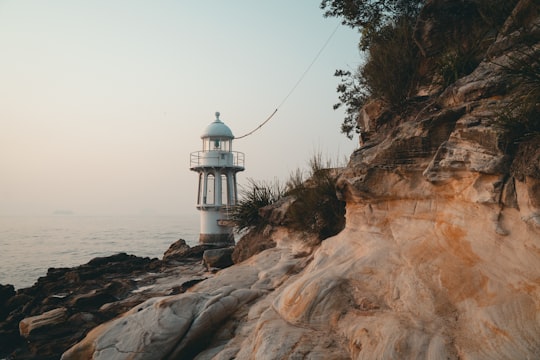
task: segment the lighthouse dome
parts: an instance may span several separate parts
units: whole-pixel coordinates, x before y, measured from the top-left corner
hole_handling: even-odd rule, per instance
[[[219,119],[220,113],[216,111],[216,119],[210,124],[206,128],[200,138],[210,138],[208,137],[216,138],[214,137],[223,138],[228,138],[233,139],[234,135],[229,127]]]

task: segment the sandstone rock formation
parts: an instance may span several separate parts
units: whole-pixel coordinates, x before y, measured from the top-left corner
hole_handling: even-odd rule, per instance
[[[515,139],[509,131],[494,121],[519,89],[519,82],[507,74],[504,65],[522,53],[520,38],[536,39],[531,48],[538,55],[540,18],[536,1],[521,0],[476,70],[439,92],[430,93],[412,108],[396,115],[375,102],[365,108],[361,118],[368,122],[370,135],[361,148],[354,152],[339,181],[339,189],[348,206],[344,231],[317,244],[280,226],[267,233],[271,247],[198,283],[183,294],[154,298],[136,306],[122,316],[96,327],[82,341],[64,353],[62,359],[347,359],[536,359],[540,351],[540,138],[538,134]],[[427,54],[436,50],[434,41],[427,42],[430,32],[423,29],[417,39]],[[436,4],[448,5],[449,1],[430,1],[429,11],[436,14]],[[424,24],[429,22],[428,14],[423,14]]]
[[[0,359],[7,355],[9,359],[58,359],[65,350],[80,340],[94,327],[115,317],[151,297],[182,293],[195,284],[209,276],[201,262],[204,249],[189,248],[182,239],[170,247],[165,260],[142,258],[122,253],[107,257],[95,258],[88,263],[74,268],[50,268],[46,277],[39,278],[34,286],[14,292],[13,286],[0,286]]]

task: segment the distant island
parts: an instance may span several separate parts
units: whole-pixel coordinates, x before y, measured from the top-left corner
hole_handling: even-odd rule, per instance
[[[73,211],[69,210],[55,210],[53,213],[53,215],[63,215],[61,216],[68,215],[74,215],[75,213]]]

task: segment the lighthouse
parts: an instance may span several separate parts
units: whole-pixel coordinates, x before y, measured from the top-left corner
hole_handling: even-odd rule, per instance
[[[237,190],[236,173],[244,170],[244,153],[232,151],[232,143],[234,136],[230,128],[220,120],[220,112],[215,112],[216,119],[208,125],[201,136],[202,142],[202,151],[192,152],[190,156],[190,170],[197,172],[199,177],[198,184],[197,208],[200,212],[200,229],[199,244],[210,244],[223,246],[234,245],[234,236],[228,220],[228,216],[232,208],[237,203]]]

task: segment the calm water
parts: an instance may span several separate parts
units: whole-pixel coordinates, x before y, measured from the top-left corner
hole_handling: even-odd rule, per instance
[[[198,242],[199,224],[198,213],[191,216],[159,216],[107,217],[73,216],[21,217],[0,217],[0,284],[13,284],[17,289],[32,286],[39,276],[44,276],[50,267],[70,267],[85,263],[95,257],[111,255],[120,252],[141,256],[156,257],[160,258],[172,243],[181,238],[192,246]]]

